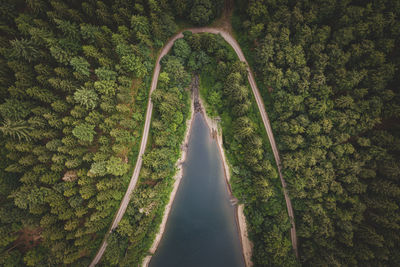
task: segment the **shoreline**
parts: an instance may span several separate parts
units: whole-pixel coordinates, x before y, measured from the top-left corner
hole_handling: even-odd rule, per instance
[[[276,163],[286,203],[287,209],[291,222],[291,228],[290,232],[293,249],[298,259],[297,240],[296,231],[295,227],[294,214],[289,195],[286,188],[286,183],[281,172],[281,163],[278,150],[275,141],[267,113],[266,113],[264,104],[250,67],[244,56],[239,44],[231,34],[220,28],[206,27],[188,28],[183,29],[171,37],[160,50],[155,63],[150,90],[150,95],[156,88],[161,66],[160,61],[163,56],[167,54],[172,47],[175,40],[183,37],[183,31],[190,31],[196,33],[208,32],[208,33],[221,35],[226,42],[231,46],[240,60],[246,63],[248,72],[247,77],[257,104],[271,147]],[[109,232],[117,227],[126,210],[132,193],[136,186],[142,163],[142,157],[145,151],[150,126],[153,104],[149,97],[147,107],[146,116],[139,153],[137,159],[134,171],[125,194],[122,200],[119,208],[113,219]],[[89,266],[95,266],[101,259],[107,246],[107,241],[105,236],[101,245]],[[251,242],[243,242],[250,244],[250,249],[244,248],[244,255],[251,255]],[[244,236],[243,240],[246,240],[247,236],[244,232],[245,227],[241,227],[241,237]],[[251,256],[247,256],[246,263],[252,266],[251,260]],[[238,207],[238,213],[242,211]],[[227,165],[225,161],[223,166]],[[238,218],[244,218],[240,216]]]
[[[152,245],[149,250],[150,255],[146,256],[143,260],[141,266],[146,267],[148,266],[153,255],[157,249],[164,233],[167,221],[177,192],[181,181],[183,176],[183,167],[182,163],[185,162],[187,154],[187,147],[189,140],[193,122],[195,113],[194,108],[194,98],[191,92],[191,113],[190,117],[186,122],[186,130],[184,140],[181,147],[183,147],[181,156],[176,163],[177,167],[177,171],[174,177],[175,180],[172,191],[170,195],[169,201],[165,207],[161,224],[160,225],[159,230],[155,237]]]
[[[254,266],[251,260],[253,244],[251,242],[248,237],[247,224],[243,211],[244,205],[237,205],[237,199],[233,196],[230,184],[230,174],[228,162],[226,158],[222,144],[223,143],[222,136],[222,131],[218,131],[218,124],[206,114],[205,107],[201,98],[192,91],[191,102],[191,117],[186,121],[187,126],[185,136],[182,145],[183,148],[181,156],[176,163],[178,166],[178,170],[174,177],[175,180],[169,201],[165,208],[161,224],[152,245],[149,250],[150,255],[146,256],[143,260],[141,266],[144,267],[148,267],[151,260],[152,256],[156,251],[161,241],[172,206],[181,181],[183,176],[183,168],[182,163],[186,160],[187,152],[186,146],[188,145],[193,122],[196,111],[195,108],[195,99],[196,97],[200,105],[200,110],[199,112],[203,117],[213,139],[215,137],[216,142],[223,166],[226,185],[227,190],[231,199],[232,204],[236,205],[235,212],[235,217],[236,225],[242,249],[242,254],[244,261],[246,267]]]
[[[220,132],[218,129],[218,125],[215,120],[209,118],[205,110],[205,107],[201,98],[198,96],[198,101],[200,105],[202,114],[213,138],[214,138],[214,132],[216,133],[215,138],[217,145],[221,158],[223,164],[225,180],[228,192],[231,198],[231,203],[236,205],[235,211],[235,215],[236,225],[238,228],[239,237],[242,248],[242,253],[244,261],[246,267],[250,267],[254,265],[251,259],[252,253],[253,244],[248,237],[247,224],[245,216],[243,210],[245,205],[237,205],[237,199],[233,195],[232,190],[230,184],[230,172],[228,162],[225,156],[224,150],[222,144],[223,144],[222,133],[222,129]]]

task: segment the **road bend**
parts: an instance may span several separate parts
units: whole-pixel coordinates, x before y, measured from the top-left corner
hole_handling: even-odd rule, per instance
[[[281,162],[276,144],[268,116],[265,110],[264,104],[255,81],[253,74],[245,57],[239,45],[233,37],[227,32],[218,28],[203,27],[201,28],[191,28],[183,30],[170,38],[162,49],[157,59],[153,75],[148,101],[144,128],[142,137],[141,144],[134,171],[127,189],[119,208],[113,220],[112,224],[103,241],[96,255],[89,266],[92,267],[98,263],[104,253],[107,246],[107,238],[112,231],[117,227],[125,212],[129,203],[131,195],[135,188],[136,187],[142,164],[142,157],[145,151],[148,137],[152,114],[153,104],[151,100],[151,94],[156,88],[161,67],[160,65],[160,61],[170,50],[175,40],[183,38],[183,31],[190,31],[193,33],[201,33],[206,32],[214,34],[220,34],[232,47],[240,60],[246,63],[248,74],[248,79],[260,113],[262,118],[263,123],[268,136],[277,166],[289,217],[291,224],[291,239],[294,252],[298,259],[297,238],[293,210],[286,183],[282,173]]]

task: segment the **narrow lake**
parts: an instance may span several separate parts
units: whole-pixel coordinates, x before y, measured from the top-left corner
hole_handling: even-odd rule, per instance
[[[189,143],[187,159],[183,168],[183,177],[171,210],[163,237],[156,252],[150,262],[150,267],[194,267],[198,266],[207,267],[213,266],[226,267],[244,266],[244,262],[241,249],[240,238],[238,233],[234,207],[230,204],[230,198],[226,186],[222,163],[216,142],[211,137],[203,116],[197,112],[194,119]]]

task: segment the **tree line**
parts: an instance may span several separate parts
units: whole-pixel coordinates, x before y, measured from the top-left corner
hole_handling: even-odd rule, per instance
[[[170,52],[161,59],[161,71],[157,88],[152,95],[155,111],[152,122],[148,148],[143,158],[143,163],[138,186],[133,194],[125,216],[108,240],[108,246],[102,262],[105,265],[131,266],[140,264],[147,254],[157,232],[174,183],[175,165],[180,153],[180,148],[189,112],[188,92],[183,91],[188,87],[193,73],[199,74],[201,78],[200,94],[205,100],[208,112],[212,116],[220,116],[225,150],[230,164],[233,192],[240,202],[245,204],[245,213],[249,227],[250,237],[254,243],[254,259],[257,264],[266,260],[277,265],[292,265],[296,263],[291,247],[289,232],[290,224],[276,168],[273,164],[273,156],[263,124],[247,81],[247,70],[245,64],[239,61],[234,51],[221,36],[207,33],[195,34],[184,32],[184,38],[176,40]]]
[[[188,87],[191,81],[191,73],[186,70],[182,62],[174,56],[166,55],[161,62],[161,69],[156,90],[151,95],[154,106],[149,138],[146,151],[143,156],[143,164],[140,172],[138,184],[133,193],[126,212],[120,223],[108,239],[108,246],[101,263],[106,266],[139,266],[147,255],[157,233],[175,181],[176,164],[181,154],[181,147],[186,128],[186,122],[190,115],[190,94]],[[172,47],[175,52],[179,40]]]
[[[210,34],[203,34],[210,39],[216,39],[218,44],[215,48],[207,49],[211,46],[207,43],[205,47],[210,59],[208,64],[199,69],[201,77],[201,88],[200,93],[206,104],[207,113],[213,117],[219,117],[221,121],[220,125],[222,130],[224,150],[228,160],[232,179],[231,184],[234,195],[244,207],[249,236],[253,244],[252,259],[255,266],[267,265],[280,266],[293,266],[297,264],[293,252],[289,234],[291,226],[274,158],[264,126],[247,78],[247,68],[244,62],[239,61],[234,51],[221,37]]]
[[[154,53],[177,28],[173,17],[171,4],[164,1],[75,1],[7,0],[1,2],[0,73],[0,141],[1,145],[0,192],[1,206],[0,231],[2,238],[0,246],[0,265],[9,266],[73,265],[78,266],[87,266],[102,240],[119,205],[132,173],[140,142],[151,74],[154,66]]]
[[[236,1],[237,10],[233,20],[236,31],[254,70],[263,94],[281,155],[284,173],[293,205],[299,242],[300,262],[306,266],[396,266],[400,264],[399,231],[400,224],[399,143],[399,55],[398,51],[400,32],[400,1],[274,1],[264,0],[260,1]],[[267,260],[259,265],[272,265]]]
[[[132,1],[118,0],[86,1],[66,0],[5,0],[0,3],[1,22],[0,33],[0,140],[2,160],[0,166],[0,233],[3,238],[0,244],[0,265],[9,266],[68,265],[87,266],[103,239],[127,186],[137,157],[151,77],[157,51],[178,28],[176,21],[185,24],[205,25],[217,17],[222,7],[222,1],[197,0],[188,2],[179,0],[164,1],[158,0],[142,0]],[[172,88],[181,87],[190,79],[190,75],[178,77],[183,69],[172,60],[159,80],[171,88],[167,95],[159,97],[162,113],[175,113],[165,104],[171,100],[174,105],[185,97],[183,93]],[[153,168],[155,173],[162,164],[159,153],[177,153],[179,133],[175,139],[168,140],[165,136],[154,137],[154,143],[167,148],[146,157],[143,173]],[[186,116],[183,109],[177,116],[171,127],[174,131],[183,132],[180,127]],[[168,123],[160,118],[155,128]],[[175,78],[180,82],[175,85]]]

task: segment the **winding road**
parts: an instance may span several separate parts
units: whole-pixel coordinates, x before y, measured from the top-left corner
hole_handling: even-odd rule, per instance
[[[107,237],[118,225],[122,218],[126,210],[130,200],[131,195],[136,186],[142,164],[142,157],[145,151],[148,137],[152,114],[153,106],[150,95],[156,88],[161,67],[160,65],[160,61],[170,50],[173,45],[175,40],[183,38],[183,31],[190,31],[193,33],[199,33],[206,32],[214,34],[220,34],[232,47],[240,60],[246,63],[248,71],[248,80],[257,103],[258,108],[271,145],[277,166],[279,175],[281,181],[289,217],[291,224],[291,238],[293,249],[297,258],[298,258],[297,240],[293,209],[287,190],[287,186],[281,171],[281,163],[278,151],[270,124],[263,102],[262,98],[257,87],[254,77],[250,68],[239,45],[233,37],[227,32],[221,29],[217,28],[201,27],[203,28],[191,28],[183,30],[168,40],[168,41],[162,49],[157,59],[153,75],[150,91],[143,133],[139,152],[135,168],[126,192],[123,198],[119,208],[114,218],[109,231],[106,235],[100,248],[89,266],[92,267],[96,265],[100,260],[107,246]]]

